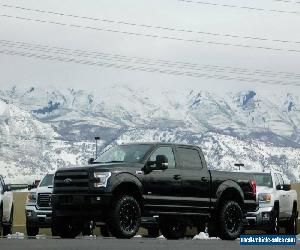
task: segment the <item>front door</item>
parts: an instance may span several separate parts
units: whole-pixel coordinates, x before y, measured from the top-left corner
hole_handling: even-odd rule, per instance
[[[178,206],[180,206],[181,194],[181,172],[179,168],[178,164],[176,164],[176,160],[173,147],[169,146],[159,146],[154,149],[148,160],[149,161],[155,161],[157,155],[165,155],[168,159],[168,168],[165,170],[154,170],[146,175],[146,193],[144,194],[145,206],[146,211],[156,214],[178,212]]]

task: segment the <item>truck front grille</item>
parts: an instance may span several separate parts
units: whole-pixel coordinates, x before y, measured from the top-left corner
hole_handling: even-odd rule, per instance
[[[39,195],[38,193],[37,204],[40,209],[41,208],[47,209],[51,209],[51,193],[40,193]]]
[[[71,170],[73,171],[65,170],[67,171],[57,172],[54,179],[54,192],[57,193],[75,192],[79,193],[83,193],[89,190],[89,172],[84,170]]]

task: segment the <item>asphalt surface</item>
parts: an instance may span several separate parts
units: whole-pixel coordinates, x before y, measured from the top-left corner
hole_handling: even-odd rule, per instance
[[[216,250],[240,250],[238,249],[247,250],[260,248],[261,249],[275,250],[290,249],[300,249],[300,242],[298,242],[296,246],[241,246],[239,240],[233,241],[211,240],[193,240],[189,239],[179,240],[152,239],[144,238],[136,238],[128,240],[123,240],[112,238],[103,238],[99,237],[95,238],[81,238],[69,240],[54,238],[45,238],[47,237],[39,239],[0,239],[0,249],[3,250],[21,250],[28,249],[37,250],[35,249],[50,250],[62,249],[83,250],[103,249],[116,250],[154,250],[191,250],[195,249]]]

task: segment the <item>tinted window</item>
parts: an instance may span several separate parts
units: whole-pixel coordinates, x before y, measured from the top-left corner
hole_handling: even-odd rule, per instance
[[[175,160],[173,151],[171,147],[158,147],[160,148],[156,149],[150,158],[150,161],[155,161],[157,155],[165,155],[168,159],[168,168],[175,168]]]
[[[197,150],[193,149],[185,148],[178,148],[178,153],[180,158],[183,165],[182,167],[185,168],[198,168],[196,169],[202,168],[202,166],[201,159]]]
[[[263,186],[272,188],[273,186],[273,184],[271,174],[253,174],[257,186]]]

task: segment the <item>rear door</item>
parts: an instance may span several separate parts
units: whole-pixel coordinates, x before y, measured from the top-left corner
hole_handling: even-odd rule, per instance
[[[198,213],[208,214],[210,209],[210,200],[211,196],[210,191],[210,176],[204,160],[201,156],[201,152],[196,148],[190,147],[178,146],[176,149],[177,154],[179,159],[179,163],[182,171],[182,198],[185,212],[194,213]]]
[[[169,213],[176,212],[180,211],[181,201],[181,172],[178,164],[177,164],[174,152],[174,148],[171,146],[159,146],[152,152],[148,160],[155,161],[157,155],[165,155],[168,159],[168,168],[165,170],[154,170],[146,176],[146,192],[144,196],[146,210],[152,213]]]

